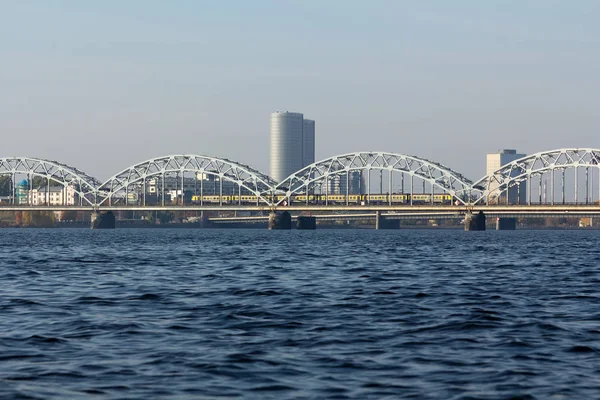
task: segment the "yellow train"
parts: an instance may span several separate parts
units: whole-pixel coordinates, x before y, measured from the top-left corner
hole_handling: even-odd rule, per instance
[[[352,195],[338,194],[323,195],[325,194],[308,195],[308,201],[306,194],[291,195],[290,203],[300,203],[319,204],[346,204],[346,196],[349,204],[390,204],[411,204],[411,194],[356,194]],[[193,204],[256,204],[258,200],[256,195],[224,195],[221,197],[218,195],[193,195],[191,199]],[[451,204],[453,200],[452,196],[448,194],[434,194],[432,199],[432,194],[412,194],[412,204]],[[273,202],[280,202],[288,198],[284,195],[277,195],[269,196]]]

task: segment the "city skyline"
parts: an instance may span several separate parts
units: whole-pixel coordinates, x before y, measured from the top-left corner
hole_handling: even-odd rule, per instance
[[[98,4],[32,1],[4,4],[5,21],[1,25],[0,124],[3,140],[2,156],[25,156],[55,159],[78,167],[101,180],[133,163],[164,155],[188,153],[227,157],[262,171],[269,171],[269,113],[277,109],[301,110],[319,122],[319,142],[315,159],[357,151],[388,151],[409,154],[443,163],[473,179],[485,175],[485,153],[504,148],[516,148],[527,154],[549,149],[572,147],[600,147],[596,112],[600,82],[596,73],[599,3],[585,0],[567,5],[557,1],[427,3],[380,1],[367,4],[351,1],[326,4],[318,2],[285,3],[270,1],[212,4],[183,1],[168,5],[157,2],[103,2]]]

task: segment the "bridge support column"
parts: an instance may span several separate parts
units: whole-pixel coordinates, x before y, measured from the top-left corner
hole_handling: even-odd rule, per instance
[[[115,229],[116,225],[116,219],[112,211],[105,212],[107,213],[93,212],[91,215],[91,229]]]
[[[269,214],[268,229],[271,230],[290,230],[292,226],[290,212],[285,211],[280,213],[273,212]]]
[[[400,227],[400,220],[385,219],[385,218],[381,216],[381,212],[380,211],[376,211],[375,225],[375,229],[377,230],[384,229],[399,229]]]
[[[497,218],[496,223],[496,230],[516,230],[517,223],[517,219],[515,218]]]
[[[486,231],[486,216],[481,210],[479,213],[474,215],[469,211],[465,216],[464,222],[465,226],[465,231]]]
[[[311,216],[299,216],[297,219],[297,229],[302,230],[315,230],[316,228],[316,218]]]

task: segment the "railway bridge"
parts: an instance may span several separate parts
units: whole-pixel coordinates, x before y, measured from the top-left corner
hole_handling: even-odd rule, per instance
[[[310,214],[320,218],[371,218],[380,219],[417,218],[454,218],[480,212],[499,218],[514,218],[522,216],[595,216],[599,215],[600,189],[600,149],[586,148],[567,148],[540,152],[518,159],[475,181],[442,164],[419,157],[396,153],[366,151],[333,156],[309,165],[278,183],[250,166],[223,158],[191,154],[163,156],[137,163],[102,182],[78,169],[57,161],[28,157],[0,157],[0,211],[68,210],[89,211],[129,210],[134,211],[250,211],[255,219],[264,218],[262,214],[287,210],[295,215]]]

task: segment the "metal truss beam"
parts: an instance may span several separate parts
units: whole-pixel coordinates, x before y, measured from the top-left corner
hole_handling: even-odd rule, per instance
[[[98,180],[75,168],[55,161],[28,157],[6,157],[0,159],[0,176],[9,176],[11,180],[12,201],[15,202],[15,190],[17,183],[15,180],[17,175],[27,175],[29,183],[29,190],[33,189],[33,177],[40,177],[45,179],[45,190],[49,191],[50,185],[62,185],[63,188],[72,187],[74,191],[78,196],[80,201],[80,205],[85,204],[93,205],[96,201],[96,190],[101,184]]]
[[[224,182],[228,182],[228,193],[242,205],[241,199],[243,194],[249,195],[256,205],[277,206],[294,195],[300,195],[314,193],[318,190],[328,199],[330,182],[335,179],[340,187],[344,187],[348,198],[351,174],[360,173],[361,192],[369,195],[378,181],[382,193],[386,173],[388,193],[424,194],[426,183],[433,200],[433,192],[448,194],[463,205],[492,204],[504,194],[507,200],[509,190],[527,192],[527,202],[517,204],[532,205],[532,186],[538,186],[534,203],[565,204],[566,184],[574,184],[572,191],[568,191],[576,203],[595,203],[594,192],[600,203],[600,150],[589,148],[566,148],[537,153],[506,164],[491,174],[473,183],[459,173],[438,163],[414,156],[384,152],[361,152],[338,155],[312,164],[294,173],[277,184],[266,175],[248,166],[222,158],[197,155],[173,155],[150,159],[123,170],[103,183],[77,169],[55,161],[26,157],[0,157],[0,176],[9,176],[11,197],[15,202],[16,177],[26,175],[32,190],[33,177],[44,178],[47,186],[56,185],[73,188],[80,200],[80,206],[89,205],[97,207],[134,205],[128,202],[128,195],[132,193],[142,194],[137,205],[146,206],[147,187],[151,184],[160,189],[160,202],[151,205],[165,207],[165,179],[170,179],[181,192],[188,191],[191,176],[198,185],[198,194],[209,193],[201,185],[209,180],[216,185],[211,194],[218,196],[218,202],[199,206],[224,206]],[[574,170],[573,178],[565,177],[565,170]],[[415,180],[423,185],[422,191],[417,190]],[[555,200],[555,191],[561,196]],[[185,205],[182,194],[181,205]],[[548,178],[542,183],[542,176]]]
[[[150,180],[154,180],[154,186],[160,190],[157,196],[162,205],[165,205],[165,179],[175,179],[176,188],[183,189],[186,183],[185,174],[192,175],[198,186],[198,193],[202,196],[205,191],[203,186],[204,178],[211,176],[214,182],[219,182],[219,198],[223,199],[223,182],[233,182],[238,189],[236,194],[241,194],[241,190],[256,196],[257,202],[268,203],[268,199],[261,194],[267,192],[275,183],[269,177],[250,167],[226,159],[199,155],[170,155],[165,157],[154,158],[134,165],[120,172],[109,179],[98,188],[100,198],[98,205],[113,204],[126,201],[128,193],[141,192],[143,205],[146,203],[147,186]],[[218,202],[222,204],[222,200]]]
[[[387,187],[390,193],[394,183],[394,173],[399,174],[402,184],[401,193],[415,194],[413,178],[417,178],[424,182],[427,182],[432,192],[434,187],[439,188],[443,192],[451,195],[463,204],[468,203],[472,183],[461,174],[442,165],[428,160],[412,156],[383,152],[359,152],[335,156],[312,164],[294,173],[272,188],[272,194],[279,193],[285,193],[287,198],[295,194],[308,193],[318,187],[325,185],[325,195],[327,199],[329,182],[332,179],[345,180],[346,195],[348,195],[350,183],[350,174],[357,172],[362,174],[361,181],[366,174],[366,180],[363,193],[370,193],[371,187],[371,170],[379,171],[380,187],[383,188],[383,171],[387,171],[388,179]],[[404,181],[405,175],[410,183],[405,184],[410,189],[405,192]],[[284,200],[279,200],[278,204]]]
[[[578,195],[582,188],[577,186],[580,179],[578,173],[580,168],[585,169],[585,198],[587,203],[591,197],[589,191],[589,187],[593,187],[593,181],[590,181],[589,168],[597,169],[600,178],[600,150],[589,148],[565,148],[541,152],[518,159],[507,164],[473,184],[473,191],[481,194],[472,204],[485,203],[491,204],[500,202],[501,196],[508,202],[508,191],[512,189],[515,193],[519,192],[517,199],[527,196],[523,203],[531,205],[533,186],[538,185],[535,181],[539,180],[538,194],[540,204],[544,201],[551,204],[555,203],[555,189],[556,171],[561,176],[561,195],[560,202],[565,203],[565,170],[574,168],[574,194],[575,203],[578,203]],[[546,184],[542,182],[542,178],[546,173],[550,174],[550,185],[549,189]],[[549,199],[543,199],[548,188],[550,192]],[[600,190],[600,181],[598,187]]]

